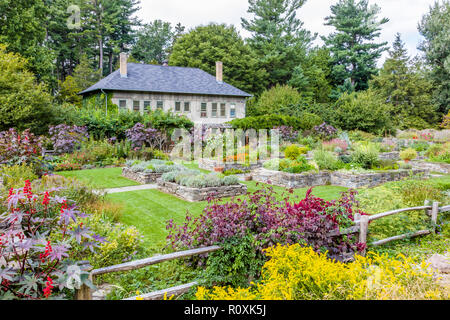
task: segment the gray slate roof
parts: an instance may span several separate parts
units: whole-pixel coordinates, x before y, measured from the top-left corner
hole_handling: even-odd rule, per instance
[[[233,96],[244,97],[251,97],[251,95],[224,82],[219,84],[215,77],[204,71],[197,68],[192,68],[152,65],[132,63],[128,63],[128,78],[121,78],[120,74],[120,70],[117,70],[94,85],[79,94],[85,94],[94,92],[100,90],[146,92],[192,94]]]

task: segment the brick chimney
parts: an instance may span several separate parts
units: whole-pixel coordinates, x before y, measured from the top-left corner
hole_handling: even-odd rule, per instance
[[[216,64],[216,81],[219,83],[223,83],[223,63],[221,61],[217,61]]]
[[[120,53],[120,74],[121,78],[127,78],[127,54],[125,53]]]

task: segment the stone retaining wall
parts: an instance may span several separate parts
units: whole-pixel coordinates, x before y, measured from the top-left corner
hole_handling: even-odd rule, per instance
[[[395,151],[393,152],[388,152],[380,153],[379,155],[379,159],[382,160],[400,160],[400,152]]]
[[[166,182],[161,179],[157,180],[159,190],[166,193],[172,194],[190,202],[204,201],[211,197],[214,198],[222,198],[238,196],[247,194],[247,186],[242,184],[233,185],[229,186],[213,187],[203,188],[191,188],[187,187],[174,183],[170,182]]]
[[[129,179],[133,180],[141,184],[147,184],[156,183],[157,179],[161,178],[162,174],[160,173],[146,173],[140,172],[136,173],[134,172],[129,168],[125,167],[122,172],[122,176]]]
[[[258,161],[258,163],[247,166],[239,163],[233,162],[225,162],[219,163],[218,161],[210,159],[199,159],[198,162],[199,168],[204,170],[213,171],[214,171],[214,168],[219,167],[223,167],[225,171],[235,169],[235,170],[250,171],[262,167],[264,162],[262,161]]]
[[[414,169],[420,169],[427,170],[432,172],[436,172],[446,174],[450,174],[450,164],[442,163],[437,163],[418,161],[411,161],[410,163]]]
[[[271,184],[288,188],[300,188],[327,185],[343,186],[349,188],[372,187],[388,182],[401,180],[410,176],[410,174],[423,174],[428,177],[428,171],[420,169],[406,170],[397,170],[382,172],[357,174],[342,172],[336,172],[322,171],[318,173],[312,173],[294,174],[277,171],[273,171],[262,168],[252,171],[253,180],[264,183],[271,183]]]

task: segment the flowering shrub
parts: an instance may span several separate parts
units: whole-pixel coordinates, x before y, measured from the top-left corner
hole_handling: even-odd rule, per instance
[[[245,274],[246,270],[239,267],[240,261],[245,261],[246,265],[258,265],[265,260],[263,250],[277,243],[290,244],[301,242],[309,245],[318,251],[327,249],[330,257],[338,258],[343,254],[357,251],[360,247],[352,236],[345,237],[341,236],[331,237],[327,235],[339,228],[345,228],[352,224],[355,213],[360,212],[356,208],[355,191],[345,192],[339,200],[329,202],[311,195],[312,189],[307,192],[306,198],[298,203],[289,204],[289,197],[277,202],[272,188],[263,188],[248,196],[245,200],[237,199],[221,204],[216,201],[210,203],[198,218],[187,215],[185,223],[179,226],[174,224],[173,220],[169,221],[167,228],[169,230],[168,243],[174,249],[194,248],[218,244],[226,246],[233,243],[228,251],[224,250],[210,255],[207,263],[215,267],[211,274],[227,276],[232,273],[234,277],[243,277],[232,272],[240,270]],[[230,250],[245,255],[246,259],[237,259],[233,254],[229,260],[222,257],[228,254]],[[223,278],[215,278],[219,282],[228,282]],[[222,263],[214,263],[217,258]],[[246,276],[257,276],[251,274]]]
[[[337,132],[337,129],[330,125],[329,125],[325,122],[318,126],[315,126],[314,128],[314,132],[321,138],[325,140],[329,140],[336,136]]]
[[[133,149],[137,150],[141,150],[142,148],[147,146],[153,149],[157,148],[162,149],[167,144],[168,140],[167,136],[163,133],[153,128],[147,128],[141,123],[137,123],[133,128],[126,130],[126,136],[129,141],[131,141]]]
[[[55,172],[68,171],[73,171],[80,170],[82,169],[82,165],[77,163],[72,163],[68,162],[70,163],[64,163],[56,164],[55,168],[54,166],[54,170]]]
[[[367,300],[387,300],[396,299],[401,300],[418,299],[448,299],[449,295],[437,283],[433,278],[433,273],[428,269],[425,262],[415,265],[413,260],[400,254],[396,259],[389,259],[387,255],[381,255],[369,252],[367,257],[356,256],[354,262],[346,264],[330,260],[325,254],[317,253],[311,248],[296,244],[289,246],[277,246],[267,249],[266,253],[271,259],[267,261],[262,270],[262,281],[247,288],[237,288],[215,287],[211,290],[201,287],[197,288],[196,299],[201,300]]]
[[[2,230],[0,234],[0,299],[38,299],[47,298],[51,296],[64,297],[64,288],[71,288],[73,277],[82,283],[92,286],[88,279],[88,274],[80,269],[78,263],[68,260],[70,248],[78,247],[84,251],[88,250],[92,251],[102,243],[103,239],[94,234],[77,219],[87,216],[78,211],[76,206],[69,200],[63,197],[55,196],[49,191],[39,194],[34,194],[29,181],[26,181],[24,189],[10,189],[6,204],[7,210],[0,217],[0,224],[6,225],[6,229]]]
[[[324,149],[325,150],[333,152],[342,153],[344,153],[348,148],[348,144],[345,140],[337,139],[331,139],[333,140],[323,142],[322,145]]]
[[[50,138],[53,144],[53,147],[56,153],[60,154],[67,153],[72,153],[76,148],[80,146],[82,142],[86,140],[89,136],[86,127],[71,126],[64,124],[56,126],[51,126],[49,130]]]
[[[30,164],[38,167],[40,160],[39,158],[42,152],[42,147],[41,138],[35,136],[30,130],[26,130],[21,133],[17,132],[13,127],[7,131],[0,132],[0,163],[6,163],[9,165],[13,165]]]
[[[292,127],[290,126],[278,126],[280,127],[276,127],[272,128],[275,130],[279,130],[280,137],[282,141],[290,142],[294,142],[297,140],[299,133],[299,132]]]

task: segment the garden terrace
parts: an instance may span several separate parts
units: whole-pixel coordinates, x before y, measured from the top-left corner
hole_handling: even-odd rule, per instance
[[[436,172],[446,174],[450,174],[450,164],[444,163],[433,162],[415,161],[414,160],[410,162],[413,168],[418,169],[427,170],[432,172]]]
[[[224,171],[233,170],[250,171],[259,168],[263,166],[263,161],[257,161],[257,163],[251,164],[247,163],[235,162],[221,162],[211,159],[204,159],[206,158],[198,160],[198,164],[199,168],[205,170],[211,171],[215,171],[218,169],[220,169]]]
[[[222,198],[233,197],[247,194],[247,186],[243,184],[226,185],[222,186],[212,187],[195,188],[183,186],[176,183],[163,181],[162,179],[158,179],[158,189],[163,192],[167,193],[172,194],[185,200],[191,202],[196,202],[203,201],[207,200],[211,198]]]
[[[135,161],[127,161],[127,166],[123,168],[122,172],[122,176],[128,179],[133,180],[141,184],[147,184],[154,183],[165,173],[175,171],[186,170],[188,169],[180,165],[175,164],[172,162],[160,160],[142,161],[137,160]]]
[[[428,171],[423,169],[403,170],[391,170],[383,172],[357,173],[342,171],[321,171],[317,173],[308,172],[297,174],[268,170],[264,168],[253,170],[252,176],[255,181],[266,183],[270,183],[279,186],[289,188],[300,188],[327,185],[332,185],[350,188],[373,187],[388,182],[401,180],[410,176],[411,174],[416,175],[421,174],[428,175]]]

